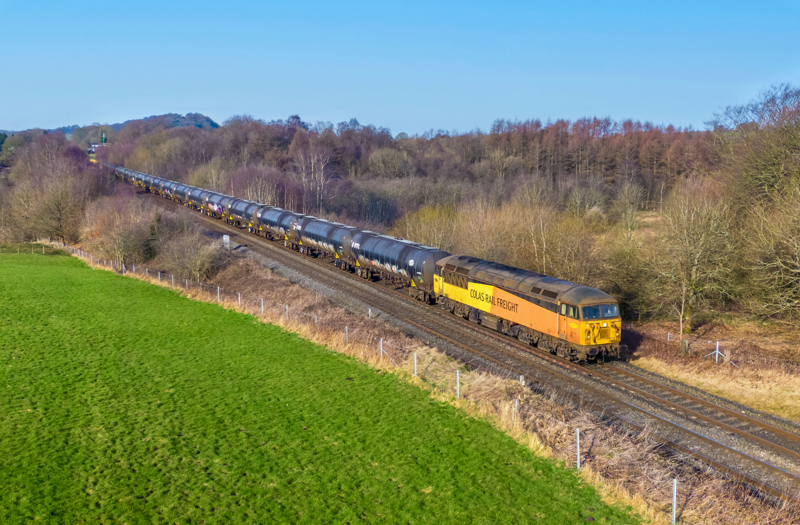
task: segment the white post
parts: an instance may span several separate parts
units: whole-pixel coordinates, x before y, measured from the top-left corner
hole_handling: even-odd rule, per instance
[[[417,375],[417,355],[418,354],[414,353],[414,377],[418,376]]]
[[[318,317],[316,313],[315,315],[315,324],[319,323],[318,322]]]
[[[172,275],[171,278],[172,287],[174,287],[174,275]]]
[[[149,270],[150,269],[146,268],[146,276],[149,276]]]
[[[715,359],[715,363],[718,364],[719,356],[719,341],[717,341],[716,344]]]
[[[93,265],[93,253],[91,256],[91,262]]]
[[[261,313],[263,316],[264,312],[264,300],[265,299],[261,298]]]
[[[676,499],[677,487],[677,479],[673,479],[673,491],[672,514],[672,525],[675,525],[676,521],[676,503],[677,497]]]
[[[671,333],[669,331],[668,334],[667,341],[669,342],[671,337]]]
[[[383,350],[383,338],[381,338],[380,341],[380,358],[382,362],[382,360],[384,351]]]
[[[520,375],[520,382],[523,387],[525,384],[524,379],[524,375]]]
[[[345,333],[346,345],[349,344],[349,337],[348,332],[348,328],[346,325],[345,329]]]
[[[135,275],[135,265],[133,265],[133,272]]]
[[[161,273],[162,272],[158,271],[158,280],[160,283],[161,279]]]
[[[456,373],[456,395],[457,399],[460,398],[460,382],[459,371],[457,368]]]
[[[241,294],[239,291],[238,296],[238,304],[241,305]]]
[[[517,414],[518,404],[519,398],[517,398],[516,400],[515,398],[514,413],[513,419],[515,423],[517,418]]]
[[[580,438],[579,429],[576,428],[576,434],[577,454],[577,468],[580,469]]]
[[[370,320],[371,318],[371,308],[369,308],[368,317]]]
[[[218,302],[220,302],[220,288],[218,285]]]
[[[288,323],[289,317],[289,308],[287,304],[285,307],[286,315],[286,319]]]
[[[184,280],[186,281],[185,284],[187,292],[188,290],[188,279]]]

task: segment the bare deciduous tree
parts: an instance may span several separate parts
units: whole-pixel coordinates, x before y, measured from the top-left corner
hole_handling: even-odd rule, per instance
[[[684,332],[699,307],[709,299],[725,300],[730,297],[733,289],[732,274],[733,270],[732,259],[734,244],[731,228],[731,205],[724,195],[712,188],[709,183],[690,182],[674,191],[665,205],[663,228],[656,251],[655,265],[658,269],[660,280],[658,288],[660,297],[664,304],[678,315],[681,341]]]
[[[399,237],[442,249],[449,252],[453,250],[456,230],[458,222],[455,209],[449,206],[435,207],[431,206],[425,206],[414,212],[404,215],[395,225],[392,232]]]
[[[758,206],[751,215],[750,226],[745,235],[749,268],[752,272],[753,280],[751,306],[755,312],[764,317],[780,316],[789,319],[796,319],[800,314],[800,183],[796,183],[792,189],[774,200],[771,204]]]
[[[303,189],[303,213],[309,213],[313,211],[321,211],[329,189],[328,184],[330,177],[329,165],[331,158],[330,152],[326,147],[311,143],[309,147],[297,150],[293,158],[293,172],[297,181]]]
[[[624,231],[627,239],[631,239],[634,231],[638,225],[637,219],[637,215],[643,204],[645,195],[644,189],[630,181],[625,181],[619,189],[613,202],[612,209]]]

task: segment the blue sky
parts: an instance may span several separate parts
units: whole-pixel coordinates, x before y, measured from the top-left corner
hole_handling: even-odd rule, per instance
[[[315,2],[174,1],[98,2],[0,0],[3,54],[0,84],[0,129],[49,128],[71,124],[112,123],[155,114],[201,112],[220,122],[237,113],[270,120],[298,114],[305,120],[338,122],[353,119],[412,134],[437,129],[464,131],[489,128],[495,119],[547,119],[608,116],[699,128],[722,106],[746,102],[774,83],[800,83],[800,1],[738,2],[559,2]]]

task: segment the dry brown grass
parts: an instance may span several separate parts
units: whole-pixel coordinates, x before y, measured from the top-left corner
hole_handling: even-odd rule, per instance
[[[800,509],[796,504],[775,506],[761,500],[739,485],[728,482],[710,470],[699,471],[682,462],[645,435],[632,435],[615,428],[588,410],[572,408],[559,401],[557,394],[538,395],[522,387],[518,381],[480,370],[471,370],[436,350],[409,338],[391,325],[364,315],[347,312],[322,296],[309,292],[251,261],[246,259],[237,261],[216,277],[215,284],[242,293],[243,305],[239,306],[236,294],[226,294],[222,302],[224,307],[252,314],[261,321],[277,325],[330,349],[359,359],[428,391],[432,397],[460,408],[467,416],[487,420],[535,453],[573,466],[576,452],[575,429],[581,428],[582,456],[581,478],[597,488],[608,502],[628,505],[646,521],[653,523],[668,523],[671,510],[671,479],[679,478],[678,510],[680,523],[726,523],[787,524],[800,522]],[[196,300],[216,302],[216,293],[193,288],[183,294]],[[455,369],[461,370],[461,399],[455,399]],[[147,279],[140,274],[134,277],[169,288],[170,280],[159,282],[152,275]],[[377,350],[380,337],[384,339],[388,357],[381,358]],[[418,357],[419,377],[413,377],[413,353]],[[344,344],[343,326],[349,326],[350,344]],[[514,421],[514,399],[520,399],[520,412]],[[265,314],[260,313],[260,297],[265,298]],[[289,305],[289,320],[285,315],[285,305]]]
[[[752,408],[800,422],[800,362],[779,347],[769,350],[749,343],[746,339],[730,337],[730,332],[719,330],[706,330],[700,335],[685,336],[690,338],[689,355],[683,356],[677,341],[666,342],[666,332],[661,325],[650,325],[644,330],[635,330],[626,334],[632,354],[632,364],[647,370]],[[730,355],[737,367],[722,363],[716,364],[714,357],[704,357],[715,349],[716,341],[713,337],[728,333],[729,337],[721,338],[720,351]]]
[[[646,357],[635,360],[635,365],[673,380],[688,384],[720,397],[728,399],[755,409],[800,422],[800,376],[775,369],[737,369],[729,365],[719,366],[711,360],[701,362],[694,360],[684,363],[666,362],[654,357]]]

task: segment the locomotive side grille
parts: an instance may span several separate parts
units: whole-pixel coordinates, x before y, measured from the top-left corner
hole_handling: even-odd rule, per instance
[[[610,329],[606,327],[607,328],[601,328],[599,331],[598,335],[598,339],[608,339],[610,334]]]

